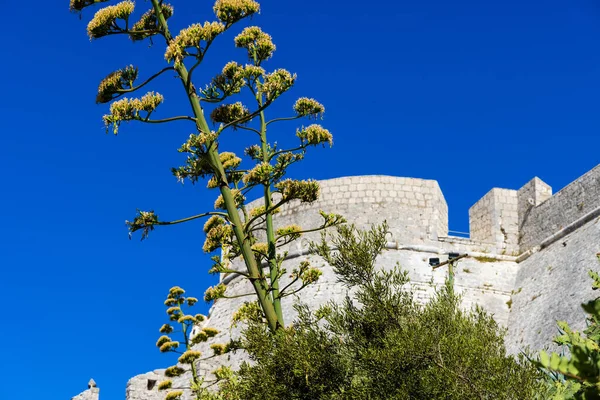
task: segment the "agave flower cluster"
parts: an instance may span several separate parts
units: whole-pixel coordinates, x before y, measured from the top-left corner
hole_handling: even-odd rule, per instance
[[[112,103],[110,107],[110,114],[105,115],[103,118],[107,131],[112,124],[114,133],[117,134],[120,123],[124,121],[139,120],[149,117],[152,112],[165,100],[161,94],[153,92],[149,92],[141,98],[123,98]],[[146,114],[143,118],[140,114],[141,112],[145,112]]]
[[[117,24],[117,20],[122,19],[126,24],[131,14],[134,12],[135,5],[133,1],[129,0],[126,0],[113,6],[107,6],[97,11],[93,18],[89,23],[87,27],[88,36],[92,39],[97,39],[113,32],[118,32],[122,30]]]
[[[144,13],[140,18],[133,26],[129,34],[130,38],[133,40],[142,40],[151,36],[157,33],[161,30],[159,26],[158,21],[154,8],[152,8]],[[166,19],[170,18],[173,14],[174,10],[172,5],[164,3],[160,5],[162,15]]]
[[[202,360],[202,352],[192,349],[194,345],[204,342],[217,335],[219,331],[210,327],[204,327],[191,336],[192,328],[206,320],[203,314],[192,315],[184,313],[183,307],[193,307],[199,300],[194,297],[186,297],[183,289],[177,286],[170,289],[168,296],[164,303],[167,308],[166,312],[171,322],[161,326],[159,332],[163,335],[157,340],[156,345],[162,353],[170,352],[179,354],[178,365],[172,366],[166,369],[165,374],[167,378],[176,378],[188,373],[192,376],[190,388],[193,392],[201,391],[203,380],[199,375],[196,364]],[[158,387],[159,391],[169,391],[164,399],[178,399],[184,394],[182,388],[174,388],[172,379],[167,379],[159,383]],[[214,356],[225,354],[231,350],[230,345],[214,344],[211,347]],[[169,335],[179,331],[184,339],[180,341],[173,340]],[[177,330],[173,324],[178,324],[182,330]]]
[[[271,58],[276,49],[276,47],[272,40],[272,37],[268,34],[263,32],[260,27],[252,26],[244,29],[234,40],[236,47],[245,48],[248,54],[248,58],[252,61],[254,61],[257,66],[263,62]]]
[[[98,89],[98,94],[96,100],[97,103],[105,103],[114,99],[115,95],[117,95],[128,89],[132,88],[134,83],[138,76],[138,69],[132,65],[126,67],[113,72],[104,78],[100,83]]]

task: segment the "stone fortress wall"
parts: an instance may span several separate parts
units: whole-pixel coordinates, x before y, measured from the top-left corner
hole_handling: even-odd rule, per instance
[[[377,262],[385,269],[398,263],[409,272],[412,287],[419,300],[426,301],[445,280],[447,268],[432,270],[428,263],[429,257],[439,257],[443,262],[449,252],[466,253],[470,256],[460,261],[455,280],[456,291],[462,293],[464,308],[479,304],[492,313],[500,324],[508,327],[507,346],[509,352],[515,353],[528,346],[535,350],[549,344],[556,333],[555,320],[564,319],[580,329],[584,324],[584,316],[580,309],[581,302],[592,297],[591,284],[586,271],[596,267],[595,255],[600,249],[600,165],[552,196],[552,189],[538,178],[533,179],[518,190],[493,188],[469,209],[470,235],[469,239],[448,235],[448,206],[436,181],[385,176],[364,176],[340,178],[321,181],[321,197],[311,205],[287,204],[275,218],[276,227],[294,224],[307,228],[320,224],[319,210],[341,214],[362,230],[387,220],[391,234],[387,248]],[[314,265],[323,266],[323,276],[317,284],[302,291],[300,300],[315,308],[330,300],[341,300],[347,291],[338,284],[332,271],[319,257],[308,253],[307,242],[318,238],[318,234],[312,234],[292,245],[283,267],[290,271],[302,260],[309,260]],[[198,350],[210,355],[209,344],[226,342],[229,337],[239,335],[239,328],[231,327],[231,316],[245,299],[220,299],[213,306],[206,324],[222,331],[212,342],[200,345]],[[162,380],[162,370],[157,370],[131,379],[127,387],[127,400],[157,400],[163,397],[150,382]],[[228,295],[251,293],[251,287],[246,281],[233,276],[222,276]],[[206,374],[222,364],[237,366],[245,357],[240,352],[215,358],[202,366]],[[284,312],[293,313],[293,298],[283,303]],[[174,384],[186,382],[189,378],[184,377]],[[250,204],[250,208],[262,204],[257,201]]]

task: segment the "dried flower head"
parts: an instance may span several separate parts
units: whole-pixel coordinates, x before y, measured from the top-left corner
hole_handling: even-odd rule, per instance
[[[311,98],[302,97],[297,100],[293,107],[294,110],[298,116],[305,116],[316,119],[320,116],[322,116],[325,110],[324,106],[315,100]]]
[[[239,189],[232,189],[231,192],[233,198],[236,206],[236,208],[238,208],[242,205],[245,200],[245,197],[244,197]],[[222,196],[223,195],[219,195],[214,204],[214,208],[217,209],[221,209],[225,210],[226,209],[225,202]]]
[[[207,302],[213,301],[218,299],[224,297],[226,289],[226,286],[223,284],[219,284],[213,287],[209,287],[205,292],[204,299]]]
[[[164,390],[169,389],[172,387],[172,381],[170,380],[167,380],[160,382],[158,386],[158,390],[160,391]]]
[[[259,4],[253,0],[217,0],[214,5],[213,9],[218,19],[229,26],[240,20],[253,14],[259,12],[260,8]]]
[[[78,12],[82,10],[84,8],[94,4],[109,1],[107,0],[70,0],[70,11],[74,12]]]
[[[133,40],[141,40],[149,37],[159,32],[160,29],[154,8],[153,6],[152,8],[143,14],[130,30],[130,38]],[[173,15],[173,7],[169,4],[162,3],[161,6],[162,15],[164,16],[165,20],[169,18]]]
[[[276,47],[272,41],[272,37],[268,34],[263,32],[260,27],[254,26],[247,27],[234,39],[236,47],[247,49],[249,59],[253,61],[256,65],[260,65],[260,63],[272,57]]]
[[[98,93],[96,99],[96,103],[105,103],[110,101],[123,90],[132,88],[134,82],[138,76],[138,68],[131,65],[113,72],[112,72],[101,81],[98,88]]]
[[[292,74],[284,69],[278,69],[271,73],[264,76],[264,79],[262,83],[258,83],[258,92],[265,96],[267,103],[272,102],[282,94],[291,88],[295,82],[296,78],[296,74]]]
[[[119,18],[127,21],[129,17],[134,11],[134,1],[126,0],[115,5],[105,7],[97,11],[87,27],[88,36],[92,39],[96,39],[107,35],[112,32],[118,32],[122,29],[117,26],[116,22]]]
[[[295,133],[297,137],[299,137],[303,145],[316,145],[328,143],[332,147],[333,141],[332,134],[326,129],[317,124],[313,124],[307,127],[303,127]]]
[[[212,111],[210,116],[214,123],[222,123],[227,124],[231,123],[235,121],[239,121],[238,124],[243,124],[249,121],[248,116],[249,118],[250,112],[241,102],[237,102],[232,104],[224,104],[217,107]]]
[[[163,324],[159,330],[160,333],[168,334],[173,332],[173,328],[171,325],[167,324]]]
[[[165,400],[176,400],[180,399],[183,394],[183,391],[180,390],[178,391],[169,392],[165,397]]]
[[[179,34],[174,39],[170,41],[165,54],[165,59],[169,62],[174,60],[176,65],[182,63],[183,59],[187,54],[186,50],[189,48],[194,48],[201,54],[212,41],[221,33],[225,30],[225,26],[219,22],[205,22],[204,25],[200,24],[194,24],[187,28],[181,30]]]
[[[320,188],[318,182],[313,180],[301,181],[289,179],[286,179],[275,184],[275,188],[282,194],[282,199],[288,201],[297,199],[304,203],[311,203],[318,200]]]
[[[197,359],[201,357],[201,352],[192,350],[187,350],[179,357],[178,362],[182,364],[190,364],[194,362]]]
[[[176,377],[180,376],[186,372],[186,370],[178,366],[170,366],[172,367],[168,367],[165,371],[165,376],[168,377]]]
[[[145,211],[137,210],[137,214],[133,221],[125,221],[125,222],[129,229],[130,239],[132,234],[138,230],[143,230],[141,239],[143,240],[148,237],[150,231],[154,230],[154,225],[158,224],[158,216],[152,211]]]

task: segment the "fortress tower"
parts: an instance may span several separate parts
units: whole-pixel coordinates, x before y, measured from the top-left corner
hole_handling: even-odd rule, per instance
[[[596,253],[600,251],[600,167],[599,165],[554,195],[551,188],[536,177],[518,190],[493,188],[469,209],[470,239],[448,235],[448,211],[446,201],[436,181],[385,176],[364,176],[340,178],[321,181],[321,198],[311,205],[287,204],[275,218],[276,227],[294,224],[309,228],[320,224],[318,210],[342,214],[359,228],[364,229],[387,220],[391,234],[386,250],[377,261],[384,268],[400,264],[409,274],[417,298],[425,302],[443,282],[447,273],[444,267],[434,271],[428,264],[429,257],[446,258],[449,252],[467,253],[470,257],[460,260],[455,279],[455,290],[463,295],[464,308],[479,304],[491,313],[500,324],[508,328],[507,347],[512,354],[528,346],[534,351],[548,345],[556,332],[556,320],[565,320],[580,330],[585,322],[579,304],[593,297],[587,270],[597,267]],[[292,244],[283,267],[291,270],[300,260],[309,259],[313,265],[324,267],[320,282],[301,291],[300,300],[314,307],[331,300],[340,300],[346,295],[345,289],[338,284],[332,271],[319,257],[309,253],[307,242],[318,237],[309,235],[304,240]],[[199,350],[210,355],[209,344],[226,342],[229,335],[239,335],[239,329],[230,329],[232,314],[243,304],[243,299],[221,299],[215,303],[205,324],[221,331],[211,342],[200,344]],[[162,396],[150,382],[162,381],[162,369],[132,378],[128,383],[127,400],[162,400]],[[227,285],[227,295],[250,293],[251,288],[247,281],[231,276],[222,276],[221,281]],[[245,356],[239,353],[218,357],[202,367],[207,374],[221,364],[237,366]],[[283,304],[285,315],[292,313],[293,298]],[[250,208],[260,205],[260,200],[249,204]]]

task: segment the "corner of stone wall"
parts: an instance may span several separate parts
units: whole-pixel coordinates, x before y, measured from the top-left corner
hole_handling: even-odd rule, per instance
[[[439,237],[448,237],[448,206],[442,191],[437,181],[432,180],[424,182],[431,187],[431,195],[425,195],[430,202],[429,205],[433,211],[432,219],[427,227],[428,233],[429,240],[437,241]]]
[[[518,214],[517,191],[507,189],[493,188],[469,209],[470,237],[471,240],[489,244],[490,248],[489,251],[497,254],[510,255],[517,255],[518,251]]]
[[[90,379],[89,383],[88,384],[88,389],[84,391],[78,395],[73,397],[72,400],[99,400],[99,389],[93,379]]]
[[[552,188],[547,184],[537,177],[535,177],[517,191],[518,210],[519,246],[522,247],[522,229],[526,223],[530,214],[533,209],[552,197]],[[527,250],[526,248],[520,248],[521,253]]]

